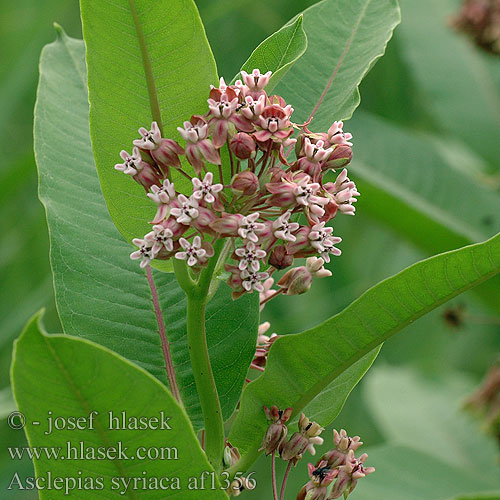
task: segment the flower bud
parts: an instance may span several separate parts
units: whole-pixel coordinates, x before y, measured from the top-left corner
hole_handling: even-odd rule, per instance
[[[240,452],[239,454],[238,448],[232,446],[229,441],[226,440],[226,445],[224,449],[224,455],[223,459],[225,467],[231,467],[237,463],[241,457]]]
[[[295,432],[292,436],[289,441],[283,444],[280,451],[281,458],[286,461],[291,460],[301,455],[305,452],[309,445],[309,439],[300,432]]]
[[[286,249],[284,245],[277,245],[273,250],[270,255],[268,260],[269,264],[279,270],[284,269],[292,265],[293,261],[293,256],[287,253]]]
[[[288,430],[285,424],[289,419],[293,411],[291,407],[283,411],[279,410],[277,406],[273,405],[270,410],[264,406],[264,410],[268,419],[272,422],[268,428],[265,435],[260,448],[259,451],[265,451],[266,456],[279,449],[283,441],[287,437]]]
[[[335,169],[344,167],[350,163],[352,159],[352,149],[349,145],[341,144],[336,146],[333,152],[329,156],[327,160],[323,166],[323,171],[331,168]]]
[[[255,157],[256,151],[256,144],[254,138],[250,135],[241,131],[240,133],[235,134],[230,143],[230,148],[237,158],[244,160]]]
[[[252,172],[248,170],[242,172],[237,174],[233,177],[231,187],[232,191],[236,194],[240,194],[245,196],[249,196],[257,192],[259,188],[259,180],[257,176]]]
[[[308,291],[312,284],[312,275],[308,268],[304,266],[293,268],[286,273],[278,282],[278,286],[283,289],[285,295],[299,295]]]

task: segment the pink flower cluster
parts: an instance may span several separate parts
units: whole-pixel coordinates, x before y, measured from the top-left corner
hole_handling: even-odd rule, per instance
[[[141,259],[142,268],[155,259],[183,259],[196,274],[214,255],[214,241],[220,238],[228,238],[231,246],[230,260],[225,266],[234,299],[246,292],[298,294],[308,290],[313,278],[331,275],[322,265],[341,253],[336,246],[341,240],[327,224],[339,214],[353,215],[358,192],[354,182],[349,179],[345,168],[328,181],[330,175],[350,162],[352,155],[352,134],[343,132],[343,122],[334,122],[326,133],[312,133],[307,125],[292,122],[293,108],[280,96],[267,94],[265,90],[272,72],[262,74],[256,69],[251,74],[241,71],[242,79],[228,86],[221,77],[219,88],[212,87],[209,94],[207,114],[193,115],[178,131],[184,142],[184,147],[172,139],[163,138],[157,123],[153,122],[151,130],[139,129],[140,138],[134,141],[133,153],[121,152],[123,162],[114,166],[144,187],[148,197],[157,205],[157,211],[151,222],[152,230],[142,238],[132,240],[139,249],[131,254],[132,259]],[[295,258],[310,257],[306,266],[291,268],[279,282],[277,291],[272,290],[273,281],[268,279],[274,271],[291,267]],[[171,179],[179,174],[192,180],[191,193],[179,193]],[[296,160],[287,160],[294,147]],[[188,163],[193,167],[195,176],[191,175]]]

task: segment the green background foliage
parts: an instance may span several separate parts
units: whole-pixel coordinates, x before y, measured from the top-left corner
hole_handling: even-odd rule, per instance
[[[330,265],[335,278],[318,281],[306,296],[279,299],[265,307],[264,316],[278,334],[296,333],[315,326],[341,310],[372,285],[424,257],[487,238],[499,230],[499,127],[495,117],[499,102],[500,62],[479,52],[466,39],[450,30],[447,22],[459,4],[458,0],[416,2],[405,0],[401,2],[403,22],[382,58],[361,85],[361,106],[345,128],[355,134],[355,157],[350,174],[362,191],[356,218],[339,218],[335,231],[343,237],[343,255]],[[484,283],[482,292],[463,295],[410,326],[386,344],[364,382],[354,390],[334,425],[361,435],[377,472],[358,487],[354,499],[474,499],[478,490],[492,493],[476,497],[498,499],[499,484],[477,480],[480,474],[446,458],[446,449],[457,450],[459,438],[450,437],[441,428],[429,433],[388,426],[389,419],[395,427],[402,401],[393,395],[402,389],[390,385],[387,375],[405,380],[406,407],[428,400],[430,408],[436,399],[449,402],[426,417],[431,423],[446,417],[462,422],[461,401],[479,382],[500,349],[498,282]],[[49,332],[62,331],[55,310],[48,254],[48,239],[44,211],[36,197],[37,179],[31,139],[33,105],[38,77],[38,60],[41,47],[54,39],[53,20],[62,24],[71,36],[81,37],[77,2],[65,0],[22,0],[2,6],[0,14],[0,43],[9,49],[0,51],[0,142],[3,151],[0,167],[1,240],[0,267],[0,383],[2,408],[10,408],[8,372],[12,343],[29,317],[42,306],[48,307],[45,322]],[[313,1],[197,1],[220,73],[229,81],[255,47]],[[2,491],[16,470],[29,475],[31,463],[9,461],[3,446],[24,443],[23,433],[11,431],[2,419],[0,423],[0,485]],[[483,434],[476,421],[468,420],[460,428],[474,436],[469,447],[475,455],[487,445],[486,459],[493,465],[497,451]],[[304,67],[322,68],[326,53],[310,54],[312,38],[306,56],[286,76],[303,75]],[[259,488],[253,498],[260,498],[266,485],[269,462],[257,462]],[[277,87],[305,115],[314,101],[302,105],[284,83]],[[444,321],[444,314],[457,307],[465,313],[457,328]],[[307,481],[306,464],[299,464],[289,491]],[[317,120],[319,128],[345,115],[335,105],[333,114]],[[6,498],[35,499],[33,492],[6,492]],[[328,19],[325,15],[318,33],[318,43],[328,34]],[[65,147],[76,151],[82,146],[70,136],[63,138]],[[401,441],[401,436],[419,436],[418,442]],[[351,102],[355,94],[347,93],[340,102]],[[430,377],[440,382],[423,388]],[[379,2],[367,2],[368,9],[375,9]],[[118,351],[114,342],[107,345]]]

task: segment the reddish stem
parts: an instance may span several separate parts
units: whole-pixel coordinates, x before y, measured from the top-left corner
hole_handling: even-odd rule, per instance
[[[163,316],[159,302],[158,294],[150,266],[146,266],[147,278],[150,288],[157,321],[159,330],[164,358],[165,359],[166,371],[171,391],[176,400],[182,405],[182,402],[179,388],[177,382],[169,345],[167,338]]]
[[[282,293],[284,290],[283,288],[277,291],[272,295],[268,297],[262,301],[260,302],[260,306],[264,305],[265,304],[269,301],[274,298],[278,295]]]
[[[262,367],[253,363],[250,366],[250,368],[263,372],[266,370]]]
[[[293,461],[289,461],[288,464],[284,477],[281,490],[280,496],[279,500],[283,500],[286,486],[286,484],[290,470],[291,470],[292,462]]]
[[[272,461],[271,465],[272,471],[272,478],[273,498],[274,500],[278,500],[277,486],[276,481],[276,451],[275,449],[272,453]]]

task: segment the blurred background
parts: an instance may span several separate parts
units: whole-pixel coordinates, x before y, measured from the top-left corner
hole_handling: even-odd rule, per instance
[[[460,0],[402,0],[403,21],[386,53],[361,85],[361,106],[344,128],[354,132],[354,158],[350,177],[361,185],[356,218],[339,217],[335,232],[343,237],[342,256],[330,265],[334,279],[318,281],[307,295],[272,301],[264,310],[263,319],[271,322],[271,331],[279,334],[296,333],[314,325],[339,311],[375,283],[432,254],[486,238],[500,230],[500,193],[500,55],[480,49],[472,38],[450,26],[460,9]],[[500,290],[491,286],[483,291],[466,293],[407,328],[385,345],[373,368],[354,391],[334,426],[361,435],[379,472],[359,487],[354,498],[417,499],[458,497],[452,495],[428,496],[420,478],[402,475],[402,468],[426,475],[436,494],[441,477],[435,472],[445,465],[475,492],[474,477],[465,475],[468,443],[479,440],[486,451],[479,463],[496,461],[500,416],[471,418],[462,406],[497,362],[500,351]],[[55,38],[52,22],[60,23],[71,37],[82,37],[77,0],[20,0],[2,4],[0,11],[0,181],[0,405],[0,485],[2,498],[38,498],[33,492],[5,491],[14,471],[30,472],[30,462],[12,462],[5,453],[5,446],[19,445],[25,437],[9,430],[4,418],[12,405],[9,386],[9,371],[12,343],[30,316],[43,306],[47,309],[45,321],[48,331],[59,331],[50,271],[48,238],[44,210],[37,197],[37,176],[32,147],[32,126],[40,50]],[[256,46],[298,12],[316,2],[294,0],[196,0],[222,76],[230,79]],[[395,200],[381,196],[370,181],[371,165],[394,189],[405,193],[408,209],[402,211]],[[308,480],[304,460],[290,485],[290,492]],[[268,463],[260,462],[258,482],[266,482]],[[500,407],[499,387],[495,387],[492,399]],[[433,219],[432,213],[439,213],[440,228]],[[462,219],[471,232],[460,231]],[[330,430],[325,433],[327,444],[331,444]],[[260,490],[249,497],[268,495]]]

